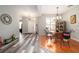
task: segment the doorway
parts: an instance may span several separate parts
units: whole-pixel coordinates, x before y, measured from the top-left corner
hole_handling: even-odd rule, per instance
[[[22,19],[23,21],[22,28],[22,32],[25,33],[36,33],[36,18],[31,18],[33,17],[29,18],[27,17]]]
[[[22,33],[22,20],[20,20],[19,23],[19,32]]]
[[[36,25],[35,27],[35,21],[33,20],[29,20],[28,23],[28,33],[35,33],[35,32],[36,28],[35,30]]]

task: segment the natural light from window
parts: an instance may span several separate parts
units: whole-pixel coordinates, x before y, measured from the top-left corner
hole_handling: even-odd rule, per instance
[[[54,32],[55,30],[55,17],[54,17],[48,16],[50,17],[46,17],[46,26],[50,32]]]

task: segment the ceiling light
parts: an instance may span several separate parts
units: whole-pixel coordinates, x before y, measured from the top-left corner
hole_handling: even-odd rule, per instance
[[[56,18],[54,19],[59,20],[63,18],[58,14],[58,11],[59,7],[56,7],[57,11]]]

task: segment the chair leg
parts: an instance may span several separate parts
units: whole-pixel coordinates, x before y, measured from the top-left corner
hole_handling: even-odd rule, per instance
[[[63,44],[63,40],[61,40],[60,43],[60,48],[62,48]]]
[[[70,45],[68,40],[68,46],[70,49]]]
[[[70,48],[69,40],[68,42],[62,41],[64,42],[62,43],[66,45]]]

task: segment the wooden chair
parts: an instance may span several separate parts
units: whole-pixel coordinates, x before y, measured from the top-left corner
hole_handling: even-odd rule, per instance
[[[70,37],[70,33],[68,32],[64,32],[61,36],[60,38],[61,42],[60,43],[61,47],[64,46],[71,48],[70,47],[70,43],[69,45]]]

